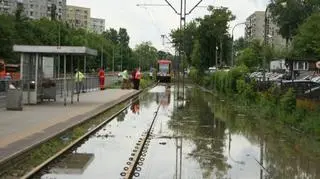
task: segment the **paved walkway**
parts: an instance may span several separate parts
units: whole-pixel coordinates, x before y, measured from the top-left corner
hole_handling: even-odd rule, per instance
[[[63,104],[63,99],[58,98],[58,102],[49,102],[42,104],[31,106],[24,106],[23,111],[7,111],[4,109],[0,109],[0,163],[8,157],[26,148],[31,145],[36,144],[58,133],[58,132],[89,118],[122,100],[124,100],[138,93],[138,91],[131,90],[109,89],[109,90],[87,93],[81,94],[80,98],[80,102],[75,102],[74,104],[70,104],[70,98],[66,107]]]

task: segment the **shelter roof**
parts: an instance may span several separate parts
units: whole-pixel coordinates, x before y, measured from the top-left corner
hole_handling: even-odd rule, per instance
[[[86,55],[97,56],[97,50],[91,49],[87,47],[79,46],[44,46],[26,45],[15,45],[13,46],[13,50],[14,52],[25,53],[30,53],[47,54],[51,54],[70,55]]]

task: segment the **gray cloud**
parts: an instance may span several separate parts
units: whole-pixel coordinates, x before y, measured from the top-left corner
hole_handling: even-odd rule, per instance
[[[143,41],[150,41],[159,49],[168,49],[168,44],[164,46],[162,45],[161,34],[169,34],[171,29],[179,27],[179,18],[170,7],[137,7],[136,4],[146,3],[151,4],[165,4],[165,0],[116,0],[118,1],[110,0],[67,0],[68,5],[82,6],[91,8],[91,16],[94,17],[106,19],[106,28],[116,28],[123,27],[127,29],[130,36],[130,46],[133,47],[137,44]],[[260,10],[264,10],[266,4],[266,0],[204,0],[201,5],[205,5],[224,6],[229,8],[236,16],[236,20],[230,23],[230,33],[232,27],[237,23],[244,22],[246,18],[255,11]],[[190,16],[187,17],[187,21],[197,17],[201,17],[207,13],[206,8],[196,8]],[[235,29],[234,34],[235,38],[237,38],[244,35],[244,26],[240,26]],[[187,0],[189,10],[190,8],[199,1],[197,0]],[[180,1],[175,0],[171,0],[172,3],[178,10]]]

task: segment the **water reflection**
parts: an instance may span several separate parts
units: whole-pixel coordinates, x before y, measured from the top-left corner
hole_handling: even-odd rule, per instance
[[[166,86],[165,92],[161,93],[156,93],[156,103],[161,105],[164,109],[168,108],[169,104],[170,104],[171,96],[171,92],[170,88],[171,90],[170,86]]]
[[[120,113],[117,118],[117,121],[120,122],[124,121],[125,117],[128,113],[128,109],[126,109]]]
[[[170,128],[188,139],[192,140],[195,146],[188,155],[196,160],[199,164],[202,171],[202,178],[209,178],[214,175],[219,176],[223,176],[227,173],[229,166],[227,162],[227,158],[223,154],[225,143],[225,135],[226,127],[225,123],[219,120],[215,120],[214,114],[209,107],[206,100],[204,100],[203,96],[199,96],[200,93],[196,91],[191,91],[187,90],[187,99],[184,107],[179,110],[175,111],[172,116],[172,120],[169,124]]]
[[[133,114],[138,114],[139,116],[140,106],[140,102],[138,98],[137,100],[133,101],[133,102],[130,108]]]
[[[66,155],[65,159],[57,164],[56,166],[51,169],[52,173],[61,175],[66,174],[81,175],[90,164],[93,160],[94,156],[94,154],[88,153],[72,153],[67,155]]]
[[[173,130],[182,132],[188,139],[192,139],[196,147],[193,153],[194,159],[199,161],[201,167],[205,171],[202,176],[209,179],[212,172],[215,177],[246,178],[318,178],[320,171],[319,152],[310,148],[318,149],[320,143],[307,139],[303,136],[296,135],[289,132],[278,132],[286,130],[273,123],[270,124],[263,120],[255,118],[249,114],[244,115],[244,111],[238,110],[235,104],[229,101],[216,99],[211,99],[210,95],[204,94],[198,90],[192,90],[187,92],[189,99],[193,103],[187,103],[183,109],[174,113],[174,117],[170,125]],[[200,140],[200,138],[215,138],[214,142],[209,143],[208,140]],[[215,161],[210,161],[207,156],[216,157]],[[212,125],[212,128],[206,127],[202,127],[205,125]],[[224,147],[228,141],[228,148]],[[180,123],[180,125],[175,125],[175,123]]]
[[[151,92],[138,99],[133,101],[132,106],[125,110],[113,120],[87,139],[73,149],[70,153],[49,165],[48,167],[40,172],[36,178],[93,178],[120,178],[120,174],[128,161],[129,158],[134,147],[141,136],[150,126],[155,110],[158,106],[155,100],[157,93],[165,93],[165,88],[159,87],[154,88],[157,92],[153,93]],[[77,173],[68,171],[58,172],[62,168],[68,168],[70,161],[72,164],[72,161],[76,161],[74,163],[78,164],[82,171]],[[71,156],[78,155],[81,154],[93,154],[94,158],[89,163],[82,160],[74,160]]]
[[[320,176],[319,143],[305,138],[304,136],[292,134],[282,127],[256,117],[242,110],[233,102],[226,99],[218,99],[197,89],[187,88],[185,101],[176,101],[175,87],[159,86],[149,91],[147,95],[134,102],[130,108],[122,112],[117,118],[91,137],[76,149],[74,153],[91,153],[95,155],[93,161],[81,175],[67,175],[61,178],[118,178],[132,150],[140,136],[149,126],[158,104],[162,106],[157,118],[145,161],[142,167],[140,178],[185,178],[210,179],[215,178],[262,179],[301,179],[315,179]]]

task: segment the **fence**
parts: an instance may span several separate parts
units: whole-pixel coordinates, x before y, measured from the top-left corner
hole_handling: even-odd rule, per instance
[[[295,81],[289,80],[280,80],[278,81],[257,81],[256,83],[255,90],[258,91],[265,91],[267,90],[274,85],[278,87],[281,91],[282,95],[283,94],[290,88],[292,88],[295,92],[298,98],[307,98],[311,99],[320,100],[320,84],[309,80],[293,80]]]
[[[99,79],[96,75],[89,75],[91,74],[87,75],[86,76],[83,81],[83,92],[90,92],[100,90]],[[20,86],[20,81],[12,81],[0,80],[0,107],[2,107],[5,100],[7,89],[8,91],[9,83],[11,83],[15,84],[15,86]],[[63,97],[64,87],[64,79],[62,78],[56,78],[50,80],[52,84],[53,90],[54,88],[56,92],[52,93],[58,97]],[[72,91],[72,89],[75,95],[76,91],[76,85],[74,79],[72,79],[70,74],[67,78],[67,88],[66,93],[67,91],[67,96],[71,96]],[[105,79],[105,84],[107,88],[114,88],[114,87],[120,79],[116,76],[107,75]],[[42,87],[45,88],[43,83]]]

